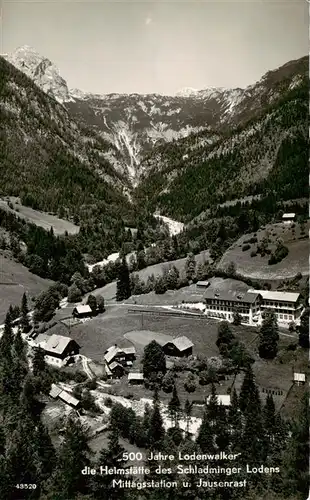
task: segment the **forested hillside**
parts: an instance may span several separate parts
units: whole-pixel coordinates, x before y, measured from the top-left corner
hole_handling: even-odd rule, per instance
[[[0,156],[1,194],[20,196],[22,203],[35,208],[56,213],[60,216],[74,216],[77,221],[87,219],[92,211],[92,207],[95,203],[100,205],[101,215],[109,219],[118,219],[130,211],[130,205],[123,192],[126,181],[102,155],[112,146],[85,127],[72,120],[65,108],[43,92],[26,76],[5,60],[0,57],[1,87],[1,117],[2,131]]]
[[[186,138],[187,154],[183,148],[178,149],[178,143],[161,147],[146,159],[150,173],[145,175],[136,192],[138,202],[147,200],[149,207],[153,209],[157,208],[166,214],[183,221],[188,221],[212,205],[231,199],[250,194],[265,194],[269,191],[276,191],[282,200],[307,195],[308,164],[307,159],[308,131],[307,127],[308,105],[308,87],[306,77],[293,88],[289,90],[275,103],[265,108],[259,116],[225,134],[215,143],[208,145],[204,139],[204,133]]]

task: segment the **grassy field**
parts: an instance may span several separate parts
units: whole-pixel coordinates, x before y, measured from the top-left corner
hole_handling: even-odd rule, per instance
[[[52,227],[54,231],[55,235],[59,235],[64,234],[67,230],[68,234],[77,234],[80,228],[71,222],[61,219],[60,219],[53,215],[43,212],[32,209],[32,208],[21,205],[19,199],[15,197],[1,198],[0,200],[0,208],[7,210],[19,217],[24,219],[29,222],[48,230]],[[14,207],[12,208],[9,207],[7,202],[8,198]]]
[[[146,281],[148,277],[154,274],[154,276],[161,275],[164,269],[169,267],[173,265],[180,271],[183,269],[187,258],[180,259],[171,261],[150,266],[138,272],[137,272],[142,280]],[[91,293],[94,295],[103,295],[107,301],[115,299],[116,295],[116,281],[108,284],[103,287],[97,289]],[[204,251],[195,256],[197,263],[201,262],[201,263],[209,259],[209,250]],[[85,296],[85,300],[87,300],[87,296]],[[161,300],[157,298],[153,300]],[[170,292],[167,292],[168,297]]]
[[[52,280],[47,280],[33,274],[25,267],[21,264],[10,259],[8,252],[4,252],[0,251],[0,324],[4,322],[5,315],[10,305],[20,305],[23,293],[26,292],[28,296],[29,306],[31,306],[31,299],[42,291],[43,291],[53,284]]]
[[[289,249],[289,253],[285,259],[278,263],[273,265],[268,265],[269,255],[262,257],[259,255],[251,258],[251,252],[257,248],[257,243],[250,244],[250,248],[246,251],[242,251],[242,247],[246,240],[254,236],[254,233],[244,235],[226,251],[219,264],[219,268],[224,268],[231,262],[235,263],[237,272],[252,278],[269,280],[274,279],[284,279],[293,277],[299,272],[305,275],[309,275],[309,267],[308,263],[309,251],[309,243],[308,239],[301,239],[300,225],[296,223],[294,227],[280,223],[269,225],[255,233],[259,242],[265,237],[269,239],[269,247],[272,252],[276,246],[276,239],[280,237],[284,244]],[[307,235],[309,230],[309,221],[305,229]]]

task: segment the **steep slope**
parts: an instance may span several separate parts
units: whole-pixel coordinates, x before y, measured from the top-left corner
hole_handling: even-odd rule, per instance
[[[166,144],[200,132],[209,132],[210,142],[215,137],[212,131],[221,132],[230,130],[234,126],[243,124],[251,118],[260,114],[265,107],[276,102],[287,89],[299,84],[306,70],[308,63],[307,57],[297,61],[292,61],[277,69],[269,72],[258,82],[244,89],[207,88],[202,90],[184,89],[173,96],[167,96],[156,94],[141,95],[135,94],[115,94],[103,95],[87,93],[77,89],[69,90],[64,79],[60,77],[57,69],[52,63],[29,47],[25,46],[18,49],[9,59],[14,64],[32,78],[38,86],[64,104],[72,116],[94,131],[110,145],[101,153],[118,171],[126,176],[136,186],[149,164],[143,160],[155,147]]]
[[[20,47],[12,54],[5,58],[18,69],[31,78],[41,89],[60,103],[66,102],[71,100],[69,90],[66,81],[61,77],[57,68],[50,60],[40,54],[33,48],[25,44],[24,46]]]
[[[213,204],[250,194],[263,193],[269,190],[274,190],[284,199],[307,195],[308,171],[307,163],[308,133],[307,127],[308,103],[307,59],[303,58],[289,64],[275,72],[270,72],[252,91],[252,99],[262,103],[261,113],[253,112],[251,119],[228,132],[224,131],[215,143],[207,144],[205,133],[193,135],[186,140],[155,149],[145,160],[144,175],[136,192],[136,199],[143,204],[148,203],[150,208],[159,210],[163,213],[179,220],[189,220]]]
[[[2,194],[20,196],[23,204],[39,209],[56,213],[61,216],[75,216],[76,220],[83,220],[89,216],[93,206],[100,205],[103,214],[116,218],[130,210],[130,205],[124,193],[127,188],[126,181],[102,155],[102,151],[107,151],[111,147],[101,138],[72,119],[64,107],[37,87],[32,80],[4,59],[0,57],[1,84],[0,88],[1,116],[1,127],[0,170]]]

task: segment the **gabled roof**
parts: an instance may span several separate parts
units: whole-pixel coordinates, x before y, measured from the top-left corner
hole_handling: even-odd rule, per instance
[[[136,350],[134,346],[129,347],[123,348],[120,350],[126,354],[135,354],[136,352]]]
[[[258,298],[260,294],[260,291],[254,290],[250,293],[249,291],[245,292],[237,291],[216,290],[212,288],[208,288],[204,294],[204,299],[215,299],[235,302],[236,303],[246,303],[253,304]]]
[[[57,354],[62,354],[65,350],[68,345],[72,340],[70,337],[67,337],[53,334],[53,335],[48,338],[48,339],[43,346],[42,344],[43,349],[46,351]]]
[[[183,351],[189,348],[193,347],[194,343],[193,345],[192,341],[185,336],[182,336],[175,339],[173,339],[172,343],[174,344],[179,351]]]
[[[217,395],[217,401],[219,405],[228,406],[230,406],[231,402],[231,398],[230,395]],[[208,405],[211,397],[211,395],[210,394],[207,399],[207,403]]]
[[[109,363],[113,360],[116,355],[119,355],[123,353],[124,351],[117,346],[112,346],[112,347],[108,349],[108,351],[104,356],[105,361],[108,363]]]
[[[113,362],[109,365],[110,370],[112,371],[117,367],[122,367],[120,368],[124,369],[123,366],[119,363],[115,361]]]
[[[53,398],[57,398],[62,391],[62,389],[58,386],[56,384],[52,383],[50,393],[49,391],[49,395]]]
[[[74,310],[76,310],[78,314],[81,314],[92,313],[92,310],[89,305],[77,305]]]
[[[250,289],[249,288],[248,293],[259,293],[265,301],[266,300],[280,301],[287,302],[297,302],[298,299],[301,293],[287,292],[272,291],[266,290],[254,290]]]
[[[72,406],[76,406],[78,405],[80,401],[72,396],[72,395],[65,391],[61,391],[58,397],[66,403],[71,405]]]
[[[128,376],[128,381],[133,380],[144,380],[144,378],[143,373],[129,373]]]
[[[43,334],[38,334],[35,338],[35,343],[42,345],[46,343],[49,338],[49,335],[42,333]]]

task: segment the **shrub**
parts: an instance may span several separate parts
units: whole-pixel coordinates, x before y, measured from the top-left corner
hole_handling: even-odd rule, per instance
[[[246,244],[242,246],[242,251],[246,251],[251,248],[251,245],[250,244]]]
[[[111,408],[113,405],[113,401],[110,397],[106,397],[108,398],[105,398],[104,403],[105,406],[109,408]]]
[[[251,257],[256,257],[257,256],[257,252],[254,250],[252,250],[250,254]]]

